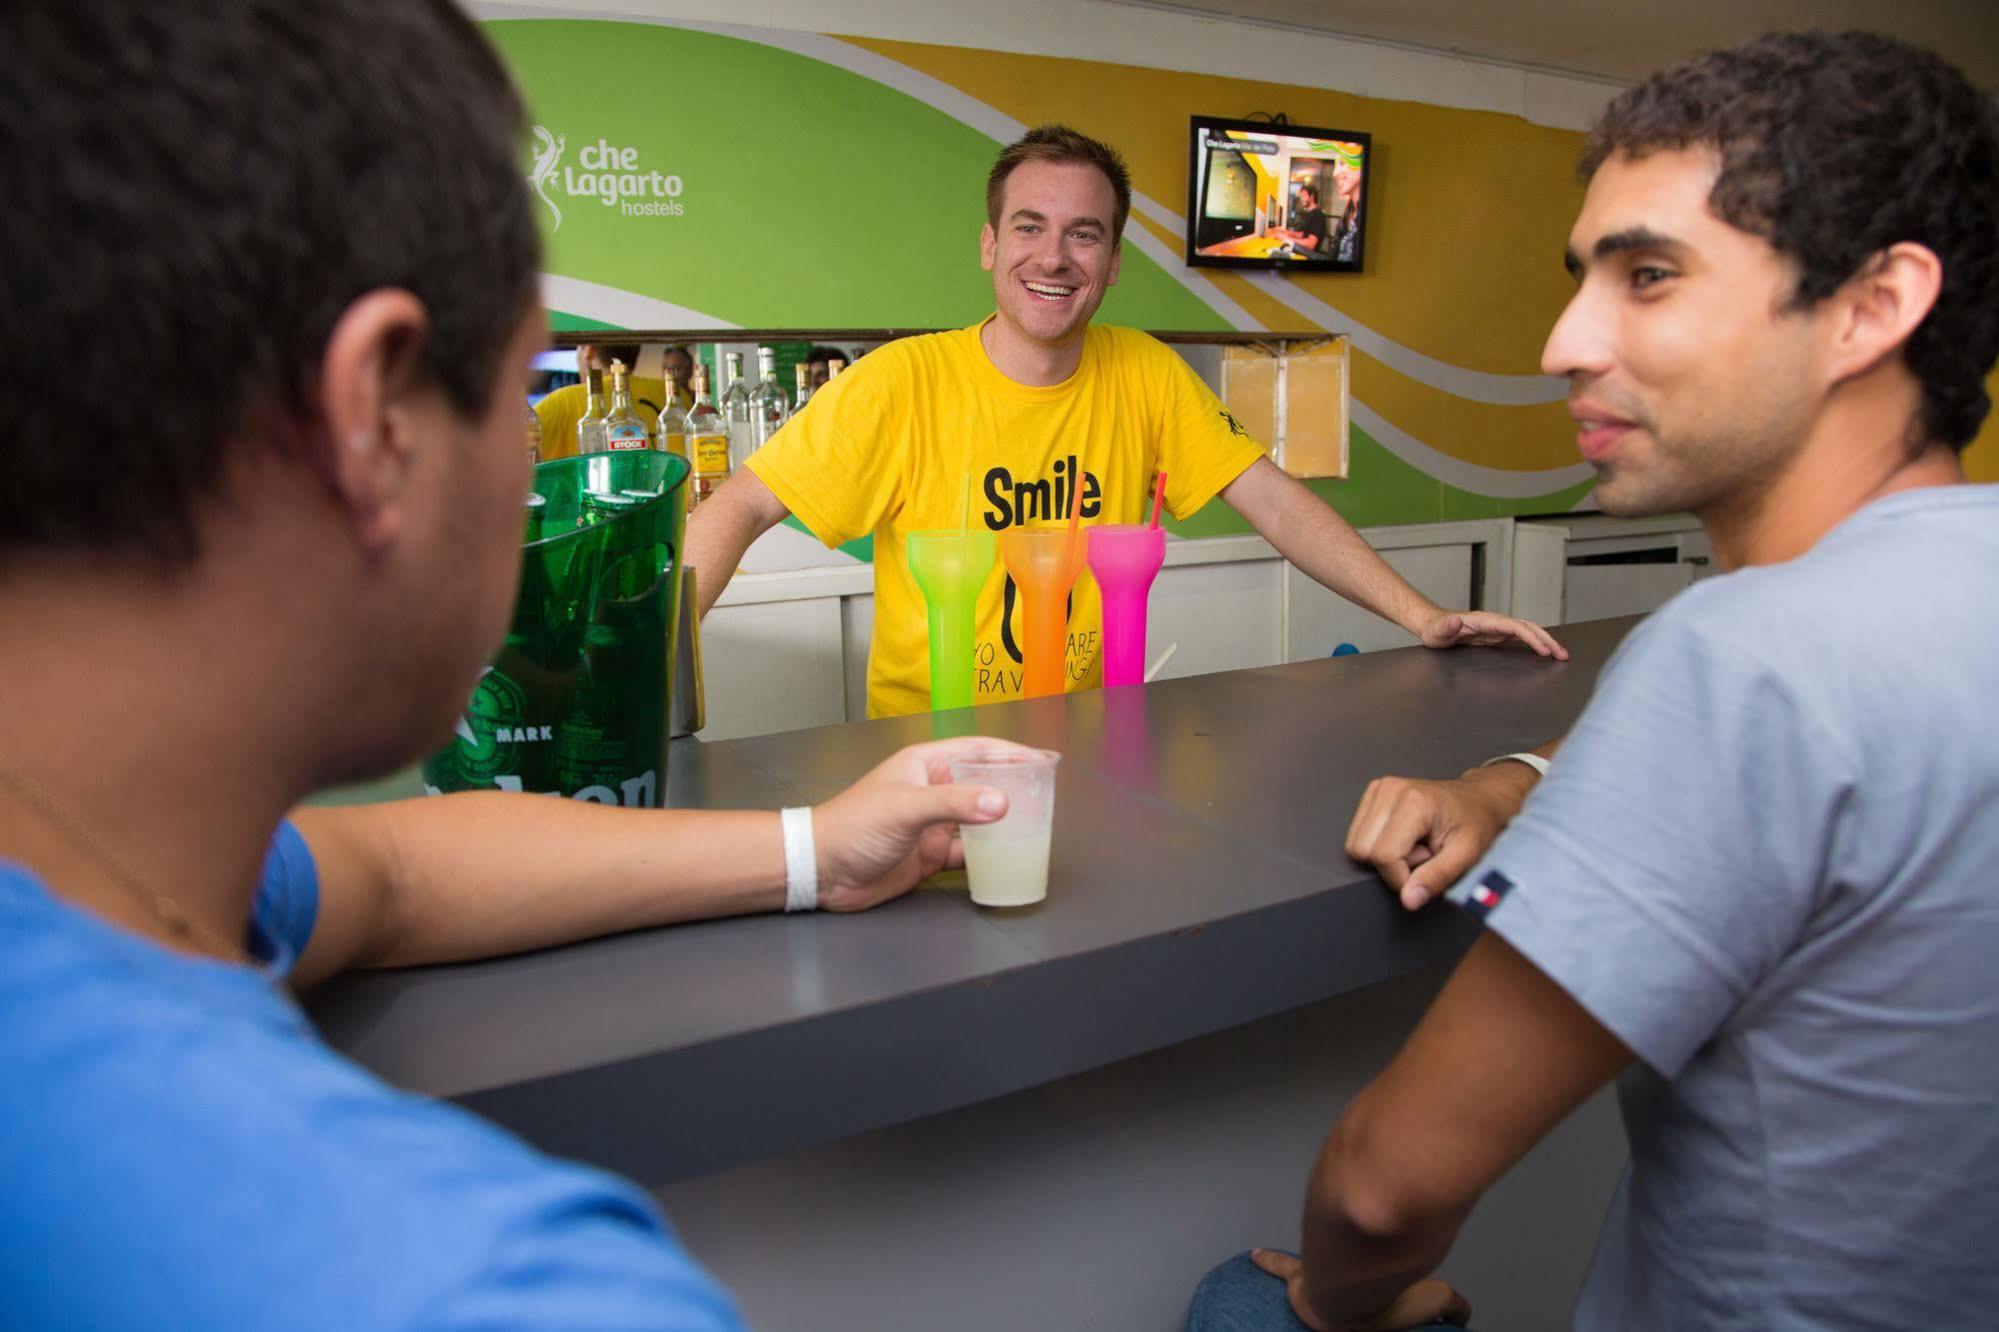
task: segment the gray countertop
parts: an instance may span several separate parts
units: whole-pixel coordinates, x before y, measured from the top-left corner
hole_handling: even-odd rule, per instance
[[[723,742],[674,742],[667,798],[676,807],[771,807],[823,800],[902,745],[971,729],[1063,751],[1047,902],[1002,913],[972,907],[961,888],[927,887],[863,915],[768,916],[677,926],[488,962],[348,976],[314,994],[309,1009],[330,1042],[395,1084],[457,1101],[550,1150],[657,1184],[987,1099],[1317,1000],[1456,956],[1473,928],[1448,908],[1407,915],[1342,849],[1347,820],[1370,778],[1386,773],[1447,777],[1493,754],[1530,747],[1565,730],[1583,707],[1598,670],[1635,619],[1562,627],[1573,660],[1557,665],[1520,650],[1393,651]]]

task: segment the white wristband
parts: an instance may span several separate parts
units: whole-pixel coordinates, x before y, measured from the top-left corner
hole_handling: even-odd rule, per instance
[[[784,910],[788,913],[815,910],[818,906],[818,876],[811,807],[792,807],[781,810],[787,884]]]
[[[1535,770],[1540,777],[1545,777],[1549,768],[1549,760],[1539,755],[1529,752],[1517,752],[1494,757],[1483,762],[1480,767],[1489,766],[1508,761],[1516,761],[1524,764]]]

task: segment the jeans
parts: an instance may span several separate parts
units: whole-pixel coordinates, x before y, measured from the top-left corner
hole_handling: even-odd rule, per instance
[[[1186,1327],[1187,1332],[1309,1332],[1290,1309],[1285,1283],[1257,1268],[1246,1251],[1216,1267],[1199,1284],[1192,1299]],[[1425,1326],[1463,1331],[1450,1324],[1438,1323]]]

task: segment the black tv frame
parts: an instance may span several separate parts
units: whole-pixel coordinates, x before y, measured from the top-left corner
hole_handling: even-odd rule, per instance
[[[1360,131],[1195,115],[1190,117],[1188,195],[1183,255],[1187,266],[1301,273],[1355,273],[1363,270],[1369,231],[1369,213],[1376,170],[1371,133]],[[1244,131],[1259,135],[1342,141],[1361,144],[1363,161],[1361,186],[1357,210],[1359,233],[1354,259],[1349,262],[1311,258],[1273,256],[1264,258],[1200,255],[1196,250],[1215,241],[1200,239],[1203,220],[1201,195],[1206,163],[1201,134],[1202,129]]]

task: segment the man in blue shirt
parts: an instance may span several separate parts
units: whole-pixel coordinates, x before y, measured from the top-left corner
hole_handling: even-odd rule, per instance
[[[1582,1101],[1616,1078],[1632,1153],[1575,1310],[1577,1328],[1953,1328],[1982,1324],[1999,1304],[1999,996],[1992,959],[1999,950],[1999,727],[1991,723],[1990,668],[1999,651],[1999,487],[1967,485],[1959,457],[1990,409],[1984,382],[1999,354],[1999,127],[1993,106],[1940,58],[1868,33],[1774,35],[1667,71],[1610,103],[1583,153],[1588,190],[1568,246],[1578,290],[1547,341],[1543,368],[1568,378],[1581,453],[1599,471],[1599,502],[1613,514],[1697,513],[1727,574],[1691,588],[1632,632],[1524,808],[1537,764],[1508,761],[1450,782],[1377,781],[1355,815],[1347,844],[1414,907],[1443,890],[1487,927],[1397,1058],[1340,1115],[1308,1183],[1301,1258],[1265,1251],[1217,1270],[1194,1301],[1191,1329],[1400,1328],[1469,1312],[1435,1271],[1481,1192]]]
[[[908,749],[782,831],[777,813],[626,811],[498,792],[344,810],[287,811],[311,791],[396,769],[444,740],[510,610],[526,471],[521,406],[529,358],[546,344],[534,226],[519,161],[522,106],[473,24],[444,0],[227,0],[187,7],[128,0],[19,0],[0,13],[0,156],[18,190],[0,214],[0,464],[0,1204],[0,1323],[32,1328],[735,1327],[731,1300],[680,1251],[648,1197],[620,1180],[549,1160],[465,1113],[387,1087],[323,1047],[286,992],[348,967],[460,959],[695,917],[805,906],[857,910],[893,897],[956,856],[951,829],[1004,812],[999,793],[948,784],[948,757],[980,740]]]

